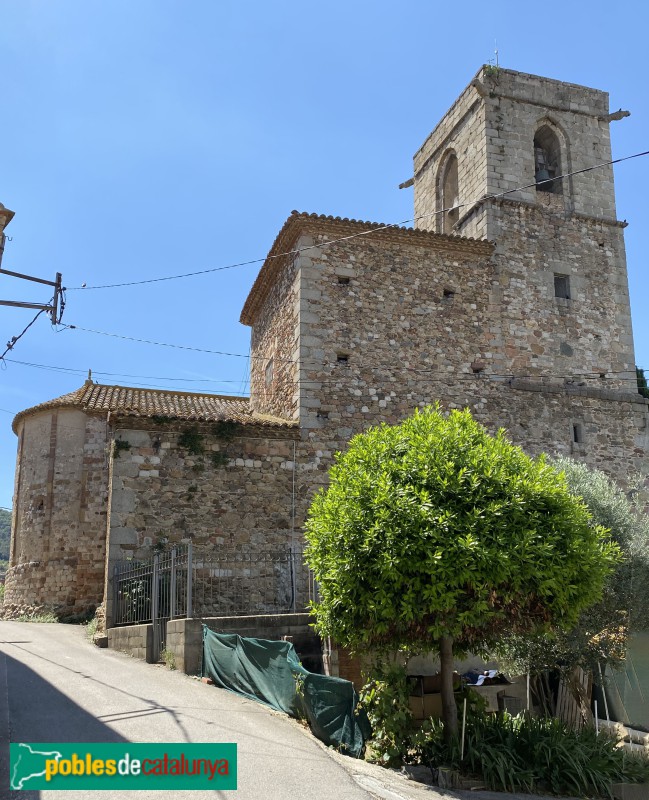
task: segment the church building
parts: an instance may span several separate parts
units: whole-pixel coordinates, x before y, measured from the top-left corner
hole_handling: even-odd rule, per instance
[[[241,398],[99,385],[90,380],[74,392],[18,413],[13,424],[18,444],[10,565],[6,580],[6,614],[45,604],[65,613],[80,613],[109,599],[113,564],[122,559],[143,557],[162,545],[189,540],[206,548],[261,548],[301,542],[304,519],[315,491],[324,484],[334,456],[354,434],[380,422],[397,423],[418,408],[439,401],[444,409],[468,407],[492,432],[501,426],[526,452],[571,455],[623,482],[630,471],[648,468],[649,404],[637,391],[623,233],[625,225],[616,215],[609,128],[611,120],[606,92],[500,68],[483,67],[415,153],[412,177],[402,187],[414,189],[415,228],[293,212],[280,230],[245,302],[240,320],[251,329],[250,397]]]

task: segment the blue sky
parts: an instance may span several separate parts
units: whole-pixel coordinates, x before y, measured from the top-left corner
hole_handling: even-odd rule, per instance
[[[398,191],[397,185],[412,175],[412,155],[481,64],[492,60],[497,39],[501,66],[609,90],[611,109],[630,109],[631,117],[611,125],[614,158],[649,149],[649,113],[645,75],[649,12],[645,3],[467,2],[460,5],[415,0],[359,2],[222,2],[218,0],[25,0],[3,1],[0,31],[0,72],[3,82],[0,171],[0,202],[15,211],[2,267],[51,279],[59,270],[67,287],[138,280],[216,267],[264,256],[292,208],[390,223],[412,218],[412,190]],[[0,376],[0,506],[11,506],[16,442],[10,427],[13,413],[80,387],[89,368],[99,382],[245,394],[249,330],[238,323],[240,309],[259,267],[254,265],[181,280],[118,289],[69,291],[64,323],[111,333],[240,354],[232,357],[152,346],[75,330],[55,331],[42,317],[17,344]],[[615,169],[619,219],[628,219],[626,241],[638,365],[649,367],[649,285],[645,270],[649,233],[646,217],[649,157],[622,163]],[[0,298],[41,302],[49,299],[46,288],[1,276]],[[18,334],[31,319],[32,311],[0,308],[0,342]]]

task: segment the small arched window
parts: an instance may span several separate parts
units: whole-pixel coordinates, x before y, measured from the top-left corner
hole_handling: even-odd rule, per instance
[[[554,131],[547,125],[543,125],[536,133],[533,144],[534,148],[535,178],[536,190],[558,194],[562,194],[561,180],[554,179],[562,173],[560,141]]]
[[[442,209],[452,209],[443,214],[443,219],[442,232],[448,234],[453,232],[454,225],[458,222],[459,218],[459,197],[458,164],[457,158],[454,153],[450,153],[447,158],[442,169],[441,190],[441,203]]]

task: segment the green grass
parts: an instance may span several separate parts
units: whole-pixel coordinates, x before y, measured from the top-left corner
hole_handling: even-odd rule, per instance
[[[41,612],[33,614],[23,614],[16,618],[20,622],[41,623],[58,623],[59,621],[58,617],[52,612]]]

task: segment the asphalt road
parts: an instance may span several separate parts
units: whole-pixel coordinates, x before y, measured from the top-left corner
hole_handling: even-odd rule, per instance
[[[173,798],[195,800],[217,797],[263,800],[368,800],[371,796],[400,797],[396,794],[372,791],[372,778],[353,779],[345,764],[334,758],[296,722],[261,705],[160,666],[149,665],[116,652],[97,649],[86,640],[81,626],[0,621],[0,797],[15,800],[73,800],[97,797],[97,792],[72,791],[8,792],[8,742],[236,742],[238,746],[238,791],[173,791]],[[162,792],[137,791],[136,800],[161,799]],[[117,797],[125,793],[102,791],[101,799]]]

